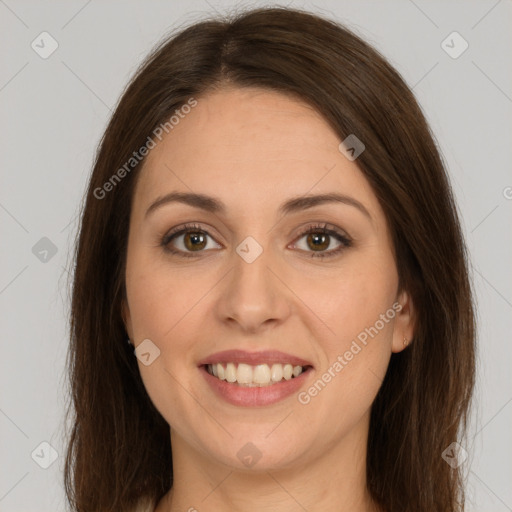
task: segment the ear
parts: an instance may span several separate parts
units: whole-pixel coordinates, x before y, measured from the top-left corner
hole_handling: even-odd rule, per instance
[[[126,299],[124,297],[121,301],[121,313],[123,322],[128,336],[132,342],[133,344],[133,331],[132,327],[131,316],[128,304]]]
[[[413,341],[415,330],[415,309],[410,294],[404,290],[397,297],[397,303],[393,334],[392,348],[392,352],[396,353],[400,352],[409,346]],[[407,344],[404,344],[404,340],[406,340]]]

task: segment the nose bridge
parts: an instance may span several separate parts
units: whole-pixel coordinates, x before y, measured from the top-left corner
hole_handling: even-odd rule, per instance
[[[271,251],[265,249],[249,236],[237,247],[233,257],[233,263],[234,267],[223,291],[223,296],[219,303],[219,313],[224,321],[230,319],[236,321],[242,329],[254,331],[270,320],[282,321],[288,312],[287,299],[283,287],[270,268],[275,267],[277,262],[273,262]]]

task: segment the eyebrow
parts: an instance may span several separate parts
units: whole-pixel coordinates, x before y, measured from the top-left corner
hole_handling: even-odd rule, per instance
[[[321,205],[331,203],[339,203],[351,206],[356,208],[371,220],[372,218],[369,212],[364,205],[354,198],[344,195],[336,193],[327,193],[327,194],[300,196],[290,199],[283,203],[279,209],[279,213],[283,215],[292,213],[315,207]],[[213,213],[225,214],[226,210],[226,206],[218,199],[204,194],[192,193],[172,192],[156,199],[148,208],[145,214],[145,218],[162,206],[172,203],[181,203]]]

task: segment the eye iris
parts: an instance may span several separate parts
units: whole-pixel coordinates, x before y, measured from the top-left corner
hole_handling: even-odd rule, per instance
[[[203,233],[197,232],[189,232],[185,234],[184,239],[185,245],[188,249],[193,251],[203,249],[205,244],[205,237]],[[199,242],[199,244],[196,243]]]
[[[309,247],[314,249],[315,250],[319,249],[320,250],[325,249],[329,246],[328,235],[320,233],[313,233],[308,235],[307,239],[308,245]],[[310,246],[310,241],[314,241],[312,246],[311,244]],[[319,242],[320,240],[320,243],[316,243]]]

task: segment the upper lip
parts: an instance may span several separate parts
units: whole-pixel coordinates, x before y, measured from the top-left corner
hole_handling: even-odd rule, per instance
[[[252,365],[266,364],[270,365],[275,363],[280,364],[291,364],[294,366],[313,366],[310,362],[296,356],[279,351],[273,350],[267,350],[254,352],[250,352],[243,350],[236,349],[232,350],[227,350],[215,353],[208,356],[198,362],[198,366],[221,363],[242,363]]]

